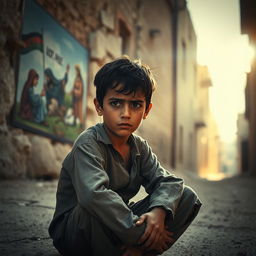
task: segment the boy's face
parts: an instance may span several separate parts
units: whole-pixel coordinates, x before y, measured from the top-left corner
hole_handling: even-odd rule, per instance
[[[103,100],[103,107],[101,107],[96,99],[94,101],[97,112],[99,116],[103,116],[103,120],[106,127],[111,138],[120,138],[127,139],[139,126],[142,120],[146,118],[153,104],[150,104],[146,110],[146,104],[145,95],[140,91],[126,95],[116,91],[121,87],[118,87],[114,89],[108,89],[106,94]]]

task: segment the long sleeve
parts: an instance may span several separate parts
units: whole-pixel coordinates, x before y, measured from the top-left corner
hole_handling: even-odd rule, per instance
[[[134,224],[138,217],[132,213],[132,212],[123,201],[121,197],[115,192],[109,188],[109,178],[104,168],[104,153],[97,143],[93,139],[76,147],[72,154],[70,155],[72,164],[70,173],[73,185],[76,192],[78,203],[90,213],[97,218],[108,227],[126,244],[135,244],[144,231],[145,226],[137,227]],[[65,167],[65,161],[64,163],[64,169]]]
[[[177,177],[171,174],[160,165],[156,156],[148,145],[146,141],[142,142],[141,165],[141,174],[143,182],[143,187],[144,185],[146,191],[150,196],[150,208],[157,207],[155,206],[160,206],[166,209],[170,213],[171,213],[174,218],[175,214],[175,210],[177,207],[184,189],[183,184],[183,179]]]

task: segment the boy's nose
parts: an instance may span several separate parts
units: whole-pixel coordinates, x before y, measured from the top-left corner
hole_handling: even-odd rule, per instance
[[[128,104],[125,104],[122,109],[121,117],[124,118],[130,118],[130,109]]]

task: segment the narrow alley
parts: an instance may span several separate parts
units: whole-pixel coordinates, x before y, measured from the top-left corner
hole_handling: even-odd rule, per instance
[[[256,198],[254,197],[256,185],[256,178],[242,176],[214,182],[174,173],[184,178],[186,184],[192,186],[198,193],[203,201],[203,205],[197,218],[185,233],[170,250],[162,255],[167,256],[175,255],[190,256],[218,256],[256,256]],[[0,181],[0,256],[38,256],[42,255],[53,256],[58,256],[57,251],[53,248],[52,243],[47,233],[47,229],[54,210],[55,201],[56,181],[50,182],[46,182],[27,180],[19,181]]]
[[[110,0],[72,0],[68,1],[54,0],[2,0],[0,4],[0,89],[0,256],[58,256],[48,233],[48,227],[54,213],[57,182],[64,157],[69,153],[76,139],[83,130],[105,121],[104,116],[96,111],[94,103],[99,101],[94,84],[95,76],[104,65],[125,55],[149,67],[155,77],[157,88],[152,96],[153,109],[150,108],[152,89],[117,90],[118,93],[134,92],[134,96],[145,92],[146,107],[142,118],[148,117],[139,127],[128,124],[134,132],[146,140],[162,165],[170,166],[177,170],[173,173],[181,177],[197,192],[203,204],[199,214],[190,227],[163,256],[256,256],[256,63],[256,0],[221,1],[189,0],[132,0],[128,1]],[[128,160],[132,147],[123,143],[131,134],[125,134],[121,140]],[[211,182],[205,178],[235,174],[239,176]],[[103,78],[102,102],[109,85]],[[126,84],[113,79],[113,89]],[[136,199],[142,198],[146,194],[141,190]],[[133,83],[132,88],[140,88],[140,83]],[[109,111],[109,120],[115,119]],[[127,166],[133,162],[127,160]]]

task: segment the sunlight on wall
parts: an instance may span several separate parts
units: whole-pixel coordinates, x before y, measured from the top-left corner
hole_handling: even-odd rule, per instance
[[[239,1],[228,0],[224,1],[200,0],[187,0],[188,6],[198,41],[197,46],[198,60],[199,64],[208,66],[213,86],[210,91],[210,102],[212,110],[219,127],[221,138],[225,141],[230,141],[234,140],[236,133],[236,122],[238,113],[244,112],[245,105],[244,101],[245,97],[244,93],[246,72],[250,72],[249,67],[253,52],[249,47],[247,35],[241,35],[240,22],[240,10]]]
[[[213,85],[210,92],[210,100],[211,108],[218,124],[221,136],[224,141],[230,141],[234,140],[236,135],[237,117],[238,113],[243,113],[245,109],[245,96],[244,92],[246,83],[246,72],[250,72],[250,64],[253,55],[253,51],[249,46],[247,37],[243,36],[235,38],[225,49],[219,46],[215,48],[224,59],[219,59],[216,56],[208,60],[209,69],[212,75]]]
[[[250,65],[254,53],[253,49],[249,47],[248,36],[241,34],[240,7],[238,0],[227,0],[223,1],[219,0],[214,1],[210,0],[187,0],[188,7],[197,37],[197,59],[199,64],[208,66],[208,68],[212,82],[212,86],[209,91],[209,99],[211,112],[216,121],[220,137],[219,140],[222,144],[219,155],[220,159],[219,174],[211,170],[201,170],[201,176],[211,180],[218,180],[230,175],[235,175],[238,173],[237,148],[237,123],[238,115],[245,112],[245,90],[247,73],[250,72]]]

